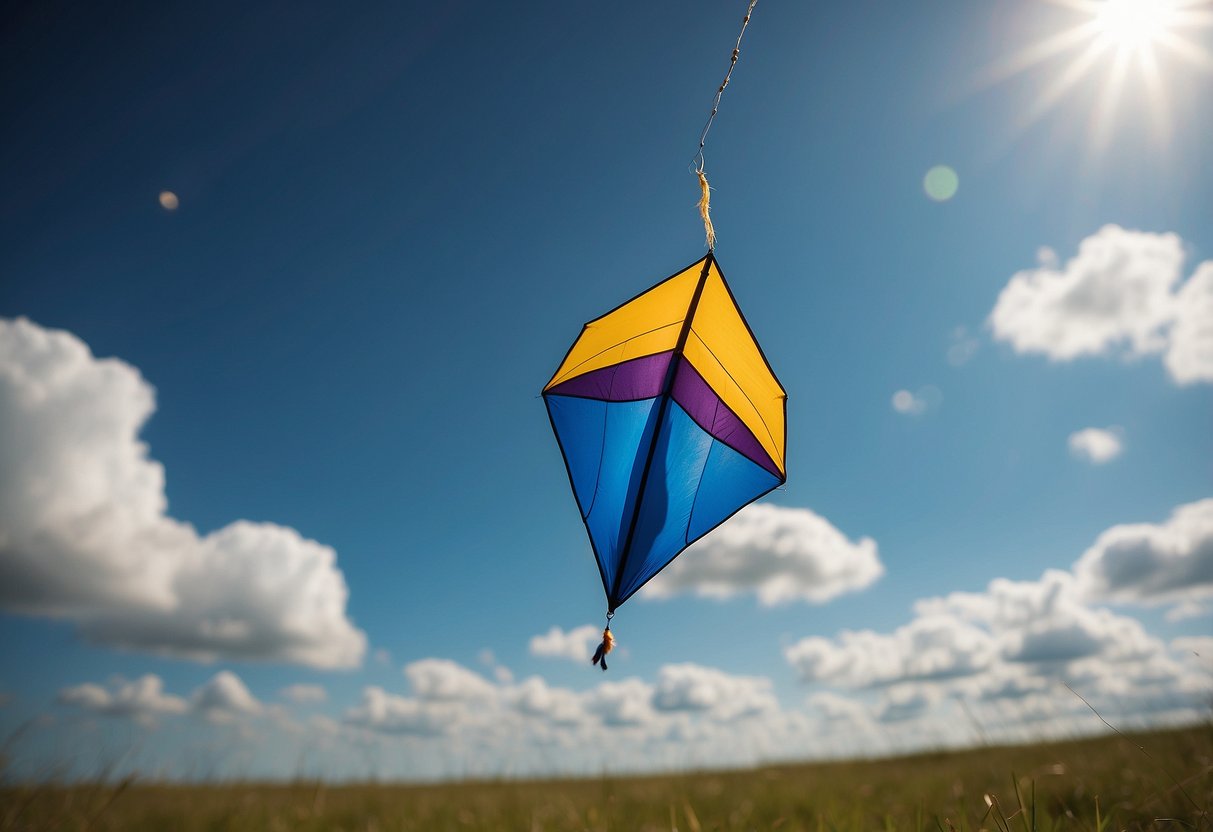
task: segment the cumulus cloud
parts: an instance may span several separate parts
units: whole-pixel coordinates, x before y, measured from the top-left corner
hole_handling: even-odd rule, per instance
[[[155,408],[154,391],[135,368],[117,359],[97,359],[76,336],[21,320],[0,320],[0,467],[6,474],[0,482],[0,607],[18,613],[72,620],[87,639],[97,643],[207,660],[223,657],[294,662],[328,669],[360,664],[367,640],[346,616],[347,588],[332,549],[279,525],[239,521],[202,537],[191,526],[168,516],[163,466],[151,458],[138,433]]]
[[[654,708],[666,712],[703,712],[712,714],[717,719],[729,720],[775,710],[779,706],[771,691],[771,680],[767,678],[732,675],[716,669],[690,663],[666,665],[660,669],[652,697]]]
[[[785,648],[785,657],[806,681],[821,681],[852,688],[857,688],[915,680],[937,680],[969,675],[979,672],[990,664],[997,650],[990,632],[953,617],[926,613],[887,635],[871,631],[844,631],[835,639],[808,637]]]
[[[585,703],[586,710],[599,718],[604,725],[611,727],[641,726],[655,721],[656,716],[653,706],[653,689],[651,685],[639,679],[627,679],[617,682],[602,682],[586,696]]]
[[[732,725],[732,740],[737,741],[738,723],[777,719],[783,714],[769,678],[737,675],[694,664],[666,665],[658,670],[655,683],[637,678],[604,680],[581,692],[556,686],[535,675],[518,682],[494,683],[451,661],[428,658],[411,666],[410,692],[398,694],[376,687],[365,688],[361,703],[345,712],[345,725],[370,733],[412,738],[418,741],[441,738],[445,743],[473,746],[498,740],[513,743],[524,733],[532,743],[552,743],[565,748],[610,747],[624,734],[635,744],[647,740],[661,744],[677,733],[686,738],[724,737],[725,725]],[[437,686],[433,681],[440,674],[445,681]]]
[[[164,693],[162,680],[157,675],[147,674],[133,681],[117,680],[108,688],[91,682],[66,688],[60,691],[57,698],[60,703],[101,715],[133,718],[142,722],[147,722],[160,715],[183,714],[190,708],[185,699]]]
[[[1091,427],[1074,432],[1068,437],[1068,447],[1072,456],[1095,465],[1101,465],[1114,459],[1120,455],[1123,449],[1122,432],[1119,428],[1113,427],[1105,429]]]
[[[1189,619],[1213,616],[1213,607],[1193,601],[1184,601],[1170,608],[1165,615],[1167,621],[1174,622]]]
[[[926,687],[906,685],[892,688],[882,697],[878,707],[876,717],[880,722],[887,723],[902,722],[922,717],[940,700],[937,689]]]
[[[1074,571],[1084,593],[1093,600],[1152,605],[1166,603],[1190,603],[1213,597],[1213,498],[1177,507],[1168,520],[1161,524],[1139,523],[1114,526],[1101,534],[1075,565]]]
[[[558,626],[553,626],[547,633],[532,637],[529,644],[529,651],[533,656],[563,658],[578,662],[589,662],[595,645],[601,640],[602,630],[592,625],[582,625],[566,632]]]
[[[808,697],[807,703],[811,710],[815,712],[828,722],[837,722],[855,725],[866,725],[871,723],[871,716],[865,705],[852,696],[844,696],[828,691],[820,691]]]
[[[1037,580],[994,579],[980,592],[957,592],[916,602],[909,622],[889,632],[845,631],[832,638],[804,638],[785,648],[785,658],[806,682],[825,688],[809,700],[831,720],[863,727],[868,716],[921,741],[931,741],[925,727],[954,735],[956,719],[987,726],[1001,737],[1012,737],[1030,723],[1034,736],[1069,733],[1092,717],[1067,686],[1081,692],[1105,716],[1152,724],[1173,724],[1198,718],[1205,708],[1213,669],[1195,655],[1213,643],[1203,638],[1175,640],[1169,647],[1149,632],[1140,620],[1098,605],[1109,602],[1151,604],[1213,596],[1213,499],[1179,507],[1165,523],[1116,526],[1104,532],[1070,570],[1049,569]],[[827,688],[843,689],[869,705],[847,705]]]
[[[987,321],[996,339],[1009,343],[1017,352],[1040,354],[1059,362],[1085,356],[1116,355],[1129,359],[1160,353],[1173,380],[1180,384],[1213,380],[1213,261],[1200,264],[1188,282],[1181,284],[1185,255],[1179,236],[1136,231],[1109,224],[1081,242],[1077,255],[1061,267],[1054,256],[1041,259],[1037,268],[1016,273],[1003,289]]]
[[[411,689],[411,695],[396,694],[377,686],[365,687],[360,705],[346,712],[344,723],[374,733],[421,737],[435,737],[458,732],[473,724],[482,724],[500,709],[503,688],[451,659],[428,658],[409,663],[402,671]]]
[[[186,698],[166,693],[161,678],[153,674],[147,674],[133,681],[116,679],[107,686],[89,683],[63,688],[56,697],[59,703],[100,715],[130,718],[149,724],[158,716],[193,713],[215,723],[233,722],[241,718],[261,715],[268,711],[236,674],[225,670],[216,674]]]
[[[1173,639],[1170,645],[1173,651],[1180,654],[1213,659],[1213,636],[1190,636]]]
[[[532,676],[504,693],[507,701],[522,714],[534,717],[540,717],[559,725],[574,725],[584,722],[586,715],[582,697],[570,690],[550,687],[541,677]]]
[[[843,593],[865,589],[884,573],[875,541],[865,537],[853,543],[828,521],[809,510],[761,504],[746,507],[733,518],[697,542],[648,584],[641,595],[656,599],[687,592],[721,599],[753,591],[764,606],[796,601],[824,603]]]
[[[1177,294],[1177,311],[1175,323],[1171,333],[1170,344],[1164,359],[1166,367],[1174,380],[1181,384],[1201,382],[1213,382],[1213,261],[1205,261]]]
[[[415,693],[422,699],[434,701],[471,701],[492,698],[495,686],[483,677],[451,660],[431,658],[413,662],[405,666],[404,673]]]
[[[300,683],[285,687],[279,692],[283,699],[293,703],[302,705],[319,704],[327,701],[327,692],[321,685]]]
[[[450,704],[427,702],[417,699],[392,694],[377,686],[364,688],[361,704],[350,710],[345,717],[346,724],[380,733],[433,737],[441,736],[455,727],[454,717],[456,710]]]
[[[263,706],[252,694],[240,678],[233,673],[225,670],[218,673],[196,691],[191,698],[191,705],[193,710],[214,722],[230,722],[244,716],[252,716],[262,712]]]

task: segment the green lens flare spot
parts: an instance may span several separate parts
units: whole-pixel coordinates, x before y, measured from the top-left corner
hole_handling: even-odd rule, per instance
[[[959,184],[959,179],[955,170],[947,165],[938,165],[931,168],[924,177],[923,182],[924,190],[929,198],[938,202],[943,202],[949,200],[956,194]]]

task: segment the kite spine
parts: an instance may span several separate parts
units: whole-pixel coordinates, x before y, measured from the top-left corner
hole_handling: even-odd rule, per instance
[[[613,614],[617,606],[622,579],[625,573],[640,512],[643,505],[647,484],[661,429],[671,396],[673,382],[682,358],[692,325],[715,255],[710,251],[704,259],[703,267],[668,366],[660,395],[654,430],[647,449],[645,461],[625,541],[608,600],[608,614]]]

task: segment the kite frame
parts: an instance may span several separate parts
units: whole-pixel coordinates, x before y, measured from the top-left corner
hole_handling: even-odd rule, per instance
[[[665,283],[681,275],[702,261],[703,267],[683,320],[677,343],[673,349],[665,380],[657,397],[660,401],[631,518],[614,580],[609,586],[602,560],[590,529],[587,516],[578,509],[590,543],[608,603],[608,618],[633,595],[654,578],[695,542],[709,534],[744,508],[787,483],[787,392],[771,365],[733,293],[713,251],[709,250],[708,254],[619,304],[610,310],[585,323],[558,365],[562,366],[590,325],[612,314]],[[740,506],[717,523],[692,540],[687,540],[681,549],[642,583],[626,595],[615,600],[628,560],[663,420],[671,399],[673,380],[680,365],[701,296],[714,263],[729,298],[771,376],[783,394],[782,413],[785,427],[781,451],[782,473],[776,483]],[[561,452],[574,501],[578,502],[570,463],[550,408],[546,406],[549,422]],[[712,437],[727,447],[732,447],[728,443]],[[541,392],[546,403],[548,391]]]

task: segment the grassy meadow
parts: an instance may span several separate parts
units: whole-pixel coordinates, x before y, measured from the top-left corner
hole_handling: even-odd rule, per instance
[[[774,765],[750,770],[586,779],[474,782],[428,785],[351,784],[334,786],[317,783],[268,784],[174,785],[135,781],[64,786],[42,785],[0,789],[0,830],[355,830],[681,830],[810,830],[814,832],[885,832],[892,830],[943,832],[1019,832],[1213,829],[1213,725],[1185,729],[1027,746],[987,748],[865,761]]]

